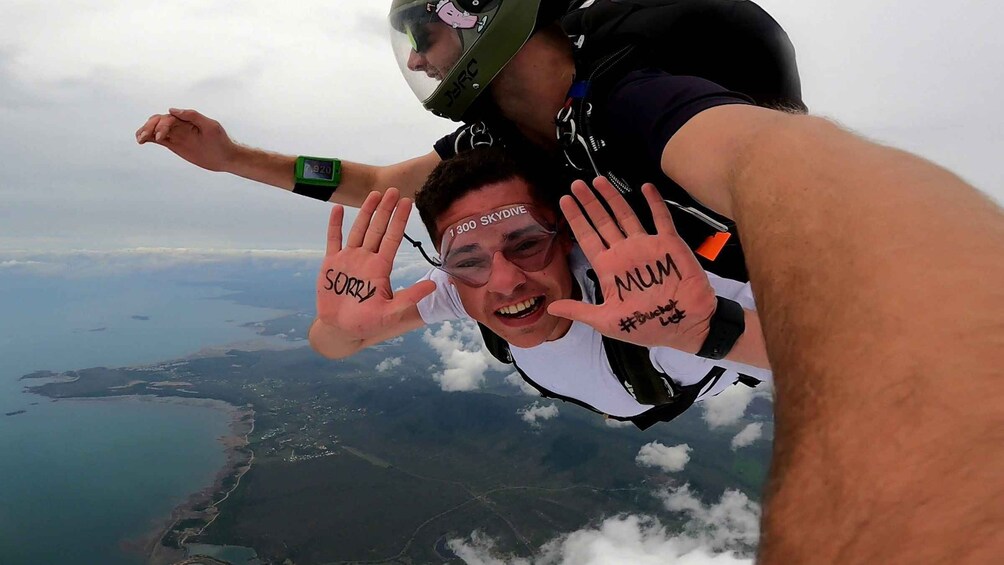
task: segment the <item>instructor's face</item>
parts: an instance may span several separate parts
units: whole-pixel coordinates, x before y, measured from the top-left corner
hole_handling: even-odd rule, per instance
[[[514,346],[525,348],[537,346],[546,341],[557,339],[566,333],[571,324],[569,320],[549,315],[546,307],[555,300],[573,297],[573,282],[567,259],[571,244],[566,236],[559,236],[557,252],[553,253],[551,261],[538,271],[528,272],[508,261],[501,251],[494,253],[491,260],[491,270],[487,284],[480,287],[472,287],[451,276],[450,280],[457,290],[464,308],[470,316],[487,327]],[[534,202],[531,190],[522,179],[515,179],[483,187],[457,200],[437,219],[437,229],[440,233],[462,219],[512,204]],[[548,220],[554,222],[553,214]]]
[[[412,50],[407,63],[408,69],[414,72],[423,72],[431,78],[442,81],[459,59],[462,51],[460,38],[456,30],[446,24],[438,22],[429,22],[415,29],[416,48]]]

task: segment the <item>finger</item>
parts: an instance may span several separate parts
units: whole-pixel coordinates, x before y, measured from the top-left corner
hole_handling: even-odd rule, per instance
[[[379,249],[379,255],[391,262],[399,249],[411,211],[412,203],[411,199],[407,198],[402,198],[397,204],[394,213]]]
[[[387,230],[388,224],[399,200],[399,191],[395,188],[388,188],[383,195],[371,220],[363,241],[362,248],[377,253],[381,243]]]
[[[559,201],[559,205],[580,247],[588,259],[592,260],[598,255],[607,249],[605,245],[590,223],[585,218],[576,200],[572,197],[565,195]]]
[[[362,243],[373,213],[380,201],[381,197],[380,193],[376,191],[372,191],[366,198],[360,208],[357,217],[352,226],[345,244],[346,247],[360,247]]]
[[[342,244],[342,225],[344,213],[344,208],[340,205],[335,204],[332,208],[329,218],[327,235],[326,256],[330,256],[340,251]]]
[[[394,296],[394,304],[393,312],[398,313],[410,307],[414,306],[425,297],[435,291],[436,287],[436,283],[430,280],[420,281],[409,287],[396,292]]]
[[[592,190],[584,183],[573,183],[572,192],[584,210],[596,230],[606,243],[611,246],[615,243],[624,239],[624,235],[615,221],[596,197]]]
[[[154,129],[162,116],[159,114],[155,114],[146,121],[143,126],[138,129],[136,133],[136,139],[139,144],[142,144],[150,140],[153,134]]]
[[[669,235],[678,235],[670,212],[658,189],[652,183],[645,183],[642,188],[642,192],[648,204],[652,214],[657,233]]]
[[[177,123],[177,119],[172,116],[163,116],[154,129],[154,141],[158,143],[168,140],[171,128]]]
[[[658,190],[653,184],[647,183],[641,189],[649,205],[657,232],[660,236],[672,238],[669,242],[669,248],[680,269],[687,273],[696,272],[703,273],[703,269],[700,265],[692,249],[678,234],[670,211]]]
[[[593,185],[604,199],[614,215],[623,232],[627,235],[648,235],[635,213],[627,202],[617,189],[604,177],[596,177],[593,182]]]
[[[551,315],[585,323],[594,327],[602,313],[602,307],[571,299],[562,299],[555,301],[548,305],[547,310]]]

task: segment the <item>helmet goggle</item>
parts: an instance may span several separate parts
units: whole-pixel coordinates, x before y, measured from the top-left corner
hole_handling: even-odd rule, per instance
[[[508,205],[462,219],[444,230],[440,248],[441,259],[436,267],[473,288],[485,285],[490,277],[495,254],[501,252],[506,260],[527,272],[540,271],[550,263],[555,248],[554,243],[558,233],[550,222],[543,220],[541,214],[530,204],[519,203]]]

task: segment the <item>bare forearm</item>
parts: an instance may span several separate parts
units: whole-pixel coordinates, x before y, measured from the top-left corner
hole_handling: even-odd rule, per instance
[[[297,157],[279,154],[243,145],[236,145],[233,154],[227,164],[226,171],[238,176],[287,190],[292,190],[295,182],[294,173],[294,168]]]
[[[380,166],[341,160],[342,174],[340,184],[329,201],[358,208],[369,193],[373,191],[381,192],[391,186],[398,188],[404,197],[413,197],[439,161],[438,154],[431,153],[392,165]],[[229,163],[228,172],[249,179],[291,191],[295,184],[294,168],[297,157],[270,152],[246,146],[238,146]]]
[[[999,209],[952,174],[911,155],[863,141],[821,120],[795,117],[779,120],[747,144],[729,187],[730,203],[743,239],[775,380],[775,452],[764,520],[761,562],[983,563],[1004,552],[998,531],[1004,521],[1004,506],[988,502],[1004,499],[999,448],[1004,438],[999,368],[1004,362],[1004,327],[1000,319],[1004,293],[997,282],[1004,276],[1004,220]]]

